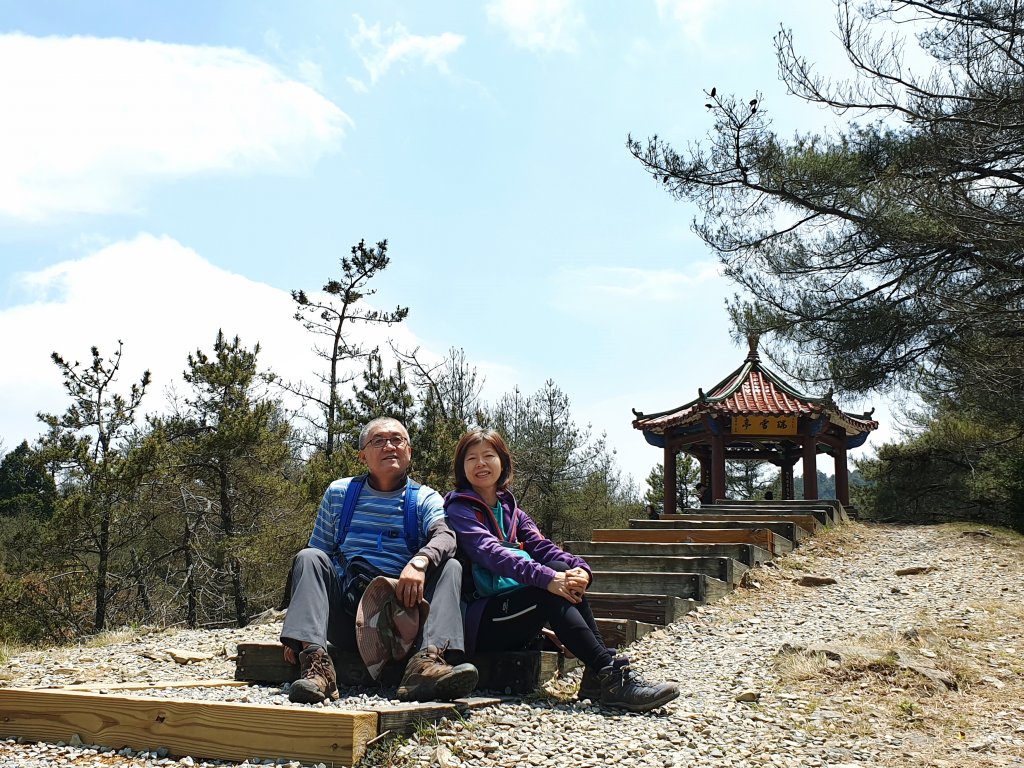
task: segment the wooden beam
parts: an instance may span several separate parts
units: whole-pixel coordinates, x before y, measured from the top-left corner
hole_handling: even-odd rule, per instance
[[[615,542],[570,541],[564,544],[566,550],[583,557],[589,562],[591,557],[605,555],[625,557],[629,556],[650,557],[728,557],[749,567],[772,560],[772,554],[764,548],[751,544],[734,544],[712,543],[707,544],[681,543]]]
[[[173,755],[240,762],[257,757],[263,760],[281,759],[352,766],[365,754],[366,743],[377,735],[378,715],[367,711],[289,707],[238,703],[176,700],[119,695],[105,695],[76,691],[0,688],[0,737],[69,742],[76,735],[84,742],[118,749],[126,747],[136,751],[152,751],[164,746]]]
[[[592,532],[592,541],[597,542],[639,542],[662,543],[721,543],[734,544],[745,543],[754,544],[763,548],[775,555],[786,554],[794,548],[792,542],[782,536],[777,536],[771,531],[765,528],[749,529],[690,529],[661,530],[643,529],[597,529]]]
[[[629,645],[658,628],[655,624],[636,620],[616,618],[596,618],[595,620],[604,642],[609,648],[623,648]]]
[[[671,555],[655,556],[641,556],[625,554],[591,554],[585,559],[593,571],[632,571],[689,573],[709,575],[735,586],[742,579],[742,574],[748,570],[747,566],[730,557],[720,556],[675,556]]]
[[[246,681],[222,678],[214,679],[169,680],[157,681],[110,683],[98,682],[61,686],[56,689],[61,690],[98,691],[132,691],[159,690],[173,688],[205,688],[228,687],[244,687],[250,684]]]
[[[825,526],[814,515],[810,514],[787,513],[780,510],[774,513],[751,511],[736,511],[724,510],[718,513],[718,504],[712,507],[690,510],[671,516],[663,515],[656,521],[633,519],[629,521],[630,528],[659,527],[647,523],[659,523],[663,521],[680,521],[695,520],[701,522],[740,522],[765,523],[769,521],[778,521],[794,523],[811,535],[821,530]],[[784,535],[785,531],[779,531]]]
[[[668,595],[696,600],[703,603],[715,601],[731,590],[731,586],[719,579],[702,574],[663,572],[619,571],[593,571],[593,588],[602,592]]]
[[[587,599],[596,618],[625,618],[662,626],[680,619],[698,605],[696,601],[665,595],[637,594],[622,594],[587,592]]]
[[[564,659],[559,653],[548,651],[510,652],[478,654],[466,659],[477,667],[480,674],[478,689],[520,694],[532,693],[542,684],[564,670]],[[280,643],[239,643],[235,674],[237,679],[270,684],[282,684],[297,679],[299,671],[297,666],[286,663],[283,658]],[[386,669],[381,682],[374,681],[368,675],[358,654],[331,648],[330,652],[340,684],[379,688],[397,686],[403,669],[394,665]],[[357,682],[346,682],[355,677]]]

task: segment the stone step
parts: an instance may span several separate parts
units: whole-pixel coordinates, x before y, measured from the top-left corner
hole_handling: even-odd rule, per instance
[[[772,555],[768,550],[753,544],[737,544],[715,543],[704,544],[692,543],[669,543],[594,541],[570,541],[565,543],[565,549],[588,560],[595,555],[629,555],[653,557],[682,556],[709,557],[729,557],[749,567],[772,560]]]
[[[677,519],[666,519],[652,520],[647,518],[630,520],[630,529],[751,529],[764,528],[789,539],[796,547],[810,535],[804,528],[793,522],[771,518],[764,518],[760,517],[737,521],[723,520],[703,520],[692,517],[681,517]]]
[[[697,601],[664,594],[625,594],[596,592],[587,591],[587,598],[596,619],[608,618],[629,619],[659,626],[663,626],[681,618],[699,604]]]
[[[648,518],[638,518],[629,520],[629,527],[647,527],[645,523],[669,520],[675,521],[682,520],[694,520],[702,522],[739,522],[762,523],[770,521],[791,522],[803,529],[806,534],[812,535],[824,529],[826,524],[820,521],[813,514],[776,513],[771,515],[745,511],[733,511],[722,513],[707,511],[707,507],[696,510],[687,510],[671,515],[662,514],[657,521],[653,521]]]
[[[704,574],[721,580],[733,586],[737,585],[749,567],[729,557],[643,556],[608,554],[610,555],[591,555],[585,558],[593,571],[612,572],[662,572]]]
[[[480,675],[478,690],[490,690],[515,694],[531,693],[555,675],[564,673],[576,666],[577,661],[554,651],[520,651],[512,652],[476,654],[467,659],[477,667]],[[239,643],[236,664],[235,679],[264,684],[280,684],[294,681],[299,675],[299,666],[288,664],[283,658],[281,645],[277,643]],[[393,664],[386,666],[379,681],[374,681],[368,674],[358,652],[344,651],[331,647],[330,651],[340,686],[391,687],[398,686],[405,665]]]
[[[658,595],[668,595],[694,600],[701,603],[713,602],[731,591],[731,585],[719,579],[702,574],[666,572],[616,571],[593,571],[592,588],[600,592],[631,593]]]
[[[791,516],[811,517],[818,526],[827,526],[835,524],[837,520],[835,510],[829,507],[767,507],[737,504],[721,505],[716,505],[693,509],[685,508],[678,510],[676,514],[699,516],[706,514],[715,515],[740,515],[758,517],[787,519]]]
[[[747,529],[739,528],[706,529],[701,528],[663,529],[595,529],[592,533],[592,541],[597,542],[637,542],[660,543],[699,543],[754,544],[772,553],[773,556],[780,556],[792,551],[793,545],[791,540],[766,528]]]

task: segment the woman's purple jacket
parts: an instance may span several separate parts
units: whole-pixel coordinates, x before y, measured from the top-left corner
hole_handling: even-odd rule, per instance
[[[444,507],[449,527],[455,532],[460,558],[463,562],[463,598],[468,604],[465,618],[466,652],[475,652],[477,634],[481,618],[489,598],[475,597],[470,563],[480,565],[499,575],[513,578],[523,584],[545,590],[557,571],[580,567],[591,573],[590,568],[583,559],[558,547],[555,543],[543,536],[535,523],[517,504],[511,492],[501,490],[497,496],[503,508],[503,517],[507,531],[515,531],[515,539],[533,560],[514,555],[502,544],[493,514],[481,497],[473,491],[455,490],[445,496]],[[557,569],[548,568],[550,562],[563,566]]]

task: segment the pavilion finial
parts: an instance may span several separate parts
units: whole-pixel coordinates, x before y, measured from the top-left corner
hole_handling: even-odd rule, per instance
[[[748,348],[748,352],[747,361],[759,361],[758,347],[759,343],[760,334],[755,332],[750,332],[747,334]]]

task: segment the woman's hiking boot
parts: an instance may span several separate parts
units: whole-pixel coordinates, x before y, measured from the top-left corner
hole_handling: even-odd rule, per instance
[[[606,706],[636,712],[646,712],[660,707],[680,696],[678,686],[672,683],[648,683],[627,664],[616,666],[613,660],[612,664],[601,669],[598,674],[601,691],[599,701]]]
[[[478,680],[478,671],[471,663],[463,663],[453,667],[445,660],[444,653],[446,647],[440,649],[432,645],[428,645],[412,656],[407,665],[397,693],[398,699],[402,701],[449,701],[469,695],[476,687]]]
[[[577,696],[578,700],[590,699],[591,701],[596,703],[600,700],[601,692],[600,669],[589,667],[584,668]],[[629,664],[629,657],[621,654],[613,656],[612,666],[616,668],[620,668]]]
[[[300,676],[291,686],[289,693],[290,701],[298,703],[319,703],[328,698],[336,701],[339,697],[336,675],[332,659],[324,647],[312,645],[299,652]]]

